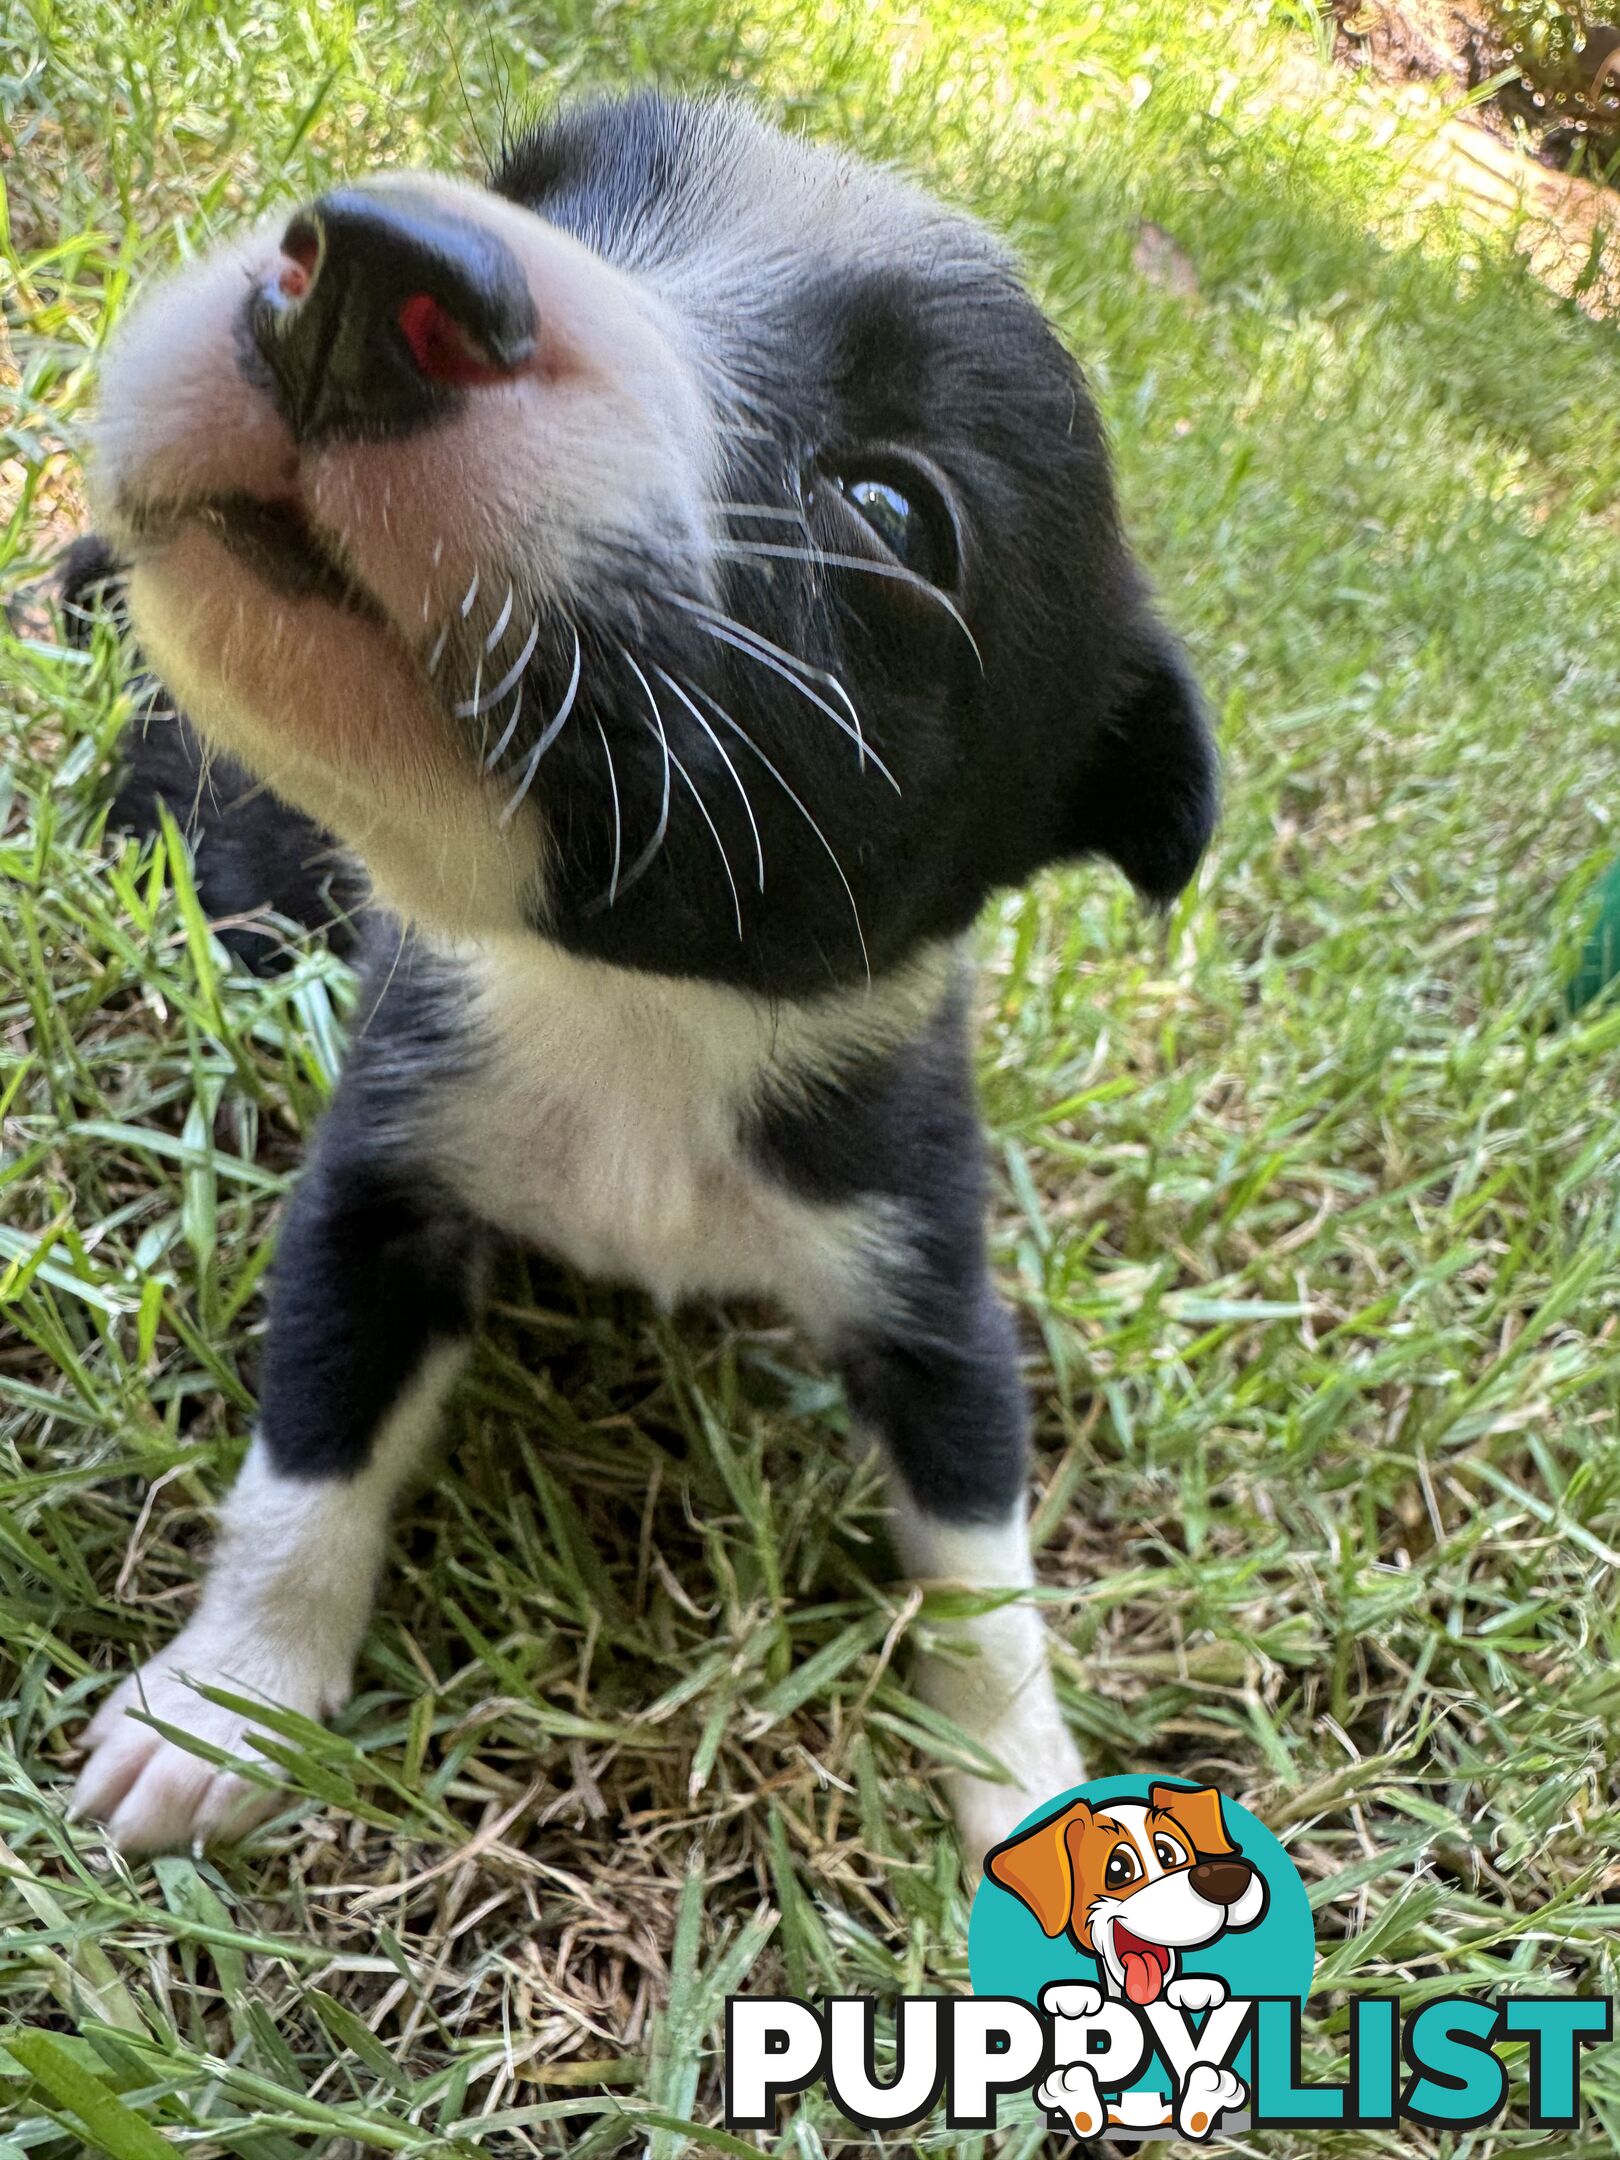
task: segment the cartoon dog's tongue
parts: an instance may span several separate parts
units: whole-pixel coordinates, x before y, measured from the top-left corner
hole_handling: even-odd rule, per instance
[[[1140,2007],[1152,2003],[1160,1994],[1169,1966],[1168,1952],[1159,1945],[1147,1943],[1123,1927],[1117,1927],[1113,1944],[1121,1960],[1125,1991],[1130,2001]]]

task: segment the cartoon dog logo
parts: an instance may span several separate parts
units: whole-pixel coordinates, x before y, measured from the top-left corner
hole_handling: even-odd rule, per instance
[[[1097,1962],[1101,1987],[1059,1981],[1042,1990],[1041,2007],[1054,2019],[1054,2071],[1037,2090],[1036,2100],[1080,2135],[1093,2135],[1109,2124],[1138,2129],[1174,2124],[1185,2137],[1208,2138],[1221,2114],[1244,2105],[1248,2091],[1233,2071],[1195,2063],[1172,2107],[1161,2094],[1121,2093],[1118,2105],[1105,2109],[1081,2021],[1096,2018],[1110,1998],[1144,2010],[1162,2000],[1181,2012],[1207,2012],[1227,1999],[1226,1985],[1213,1975],[1182,1973],[1182,1955],[1259,1924],[1268,1906],[1267,1883],[1228,1836],[1218,1792],[1153,1784],[1146,1802],[1120,1800],[1097,1806],[1081,1798],[988,1853],[985,1874],[1031,1910],[1049,1939],[1064,1935]]]

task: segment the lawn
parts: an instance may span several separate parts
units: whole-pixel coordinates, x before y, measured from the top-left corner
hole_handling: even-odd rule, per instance
[[[1620,1006],[1562,1018],[1588,895],[1620,846],[1620,466],[1613,328],[1538,288],[1503,231],[1413,201],[1436,106],[1329,73],[1307,19],[1282,6],[1191,9],[1157,0],[874,0],[871,6],[346,6],[13,0],[0,57],[1,266],[14,362],[0,415],[0,576],[18,627],[0,655],[0,2027],[56,2035],[0,2057],[0,2155],[214,2154],[712,2152],[720,2007],[727,1989],[898,1993],[965,1986],[966,1885],[927,1772],[951,1747],[908,1692],[909,1647],[932,1623],[889,1579],[877,1485],[843,1450],[837,1393],[768,1312],[660,1323],[628,1298],[543,1303],[516,1271],[451,1418],[456,1473],[407,1509],[355,1702],[334,1734],[289,1729],[292,1805],[243,1852],[125,1867],[61,1815],[74,1732],[107,1673],[171,1633],[245,1435],[276,1209],[331,1080],[351,990],[320,950],[271,985],[229,974],[174,856],[104,839],[105,770],[126,706],[111,638],[78,656],[27,595],[78,516],[73,458],[103,336],[138,279],[267,201],[377,160],[473,164],[532,104],[584,83],[736,84],[792,125],[901,161],[1009,229],[1106,410],[1130,524],[1217,707],[1229,780],[1223,826],[1195,890],[1160,924],[1099,868],[1003,900],[982,927],[982,1085],[997,1157],[999,1269],[1021,1308],[1040,1433],[1038,1530],[1065,1700],[1095,1772],[1158,1769],[1221,1784],[1281,1833],[1312,1890],[1321,1948],[1311,2064],[1334,2061],[1356,1992],[1575,1987],[1615,1994],[1620,1887]],[[1402,2142],[1408,2152],[1612,2154],[1620,2137],[1620,2048],[1588,2060],[1586,2127]],[[806,2160],[875,2146],[817,2100],[769,2148]],[[1387,2154],[1389,2135],[1278,2133],[1263,2154]],[[93,2122],[71,2080],[88,2070],[125,2112]],[[938,2128],[891,2146],[976,2154],[987,2142]],[[1031,2114],[996,2149],[1025,2157],[1045,2135]]]

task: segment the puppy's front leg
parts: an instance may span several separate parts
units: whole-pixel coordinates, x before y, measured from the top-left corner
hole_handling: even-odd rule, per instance
[[[981,1255],[956,1254],[951,1270],[927,1269],[895,1287],[894,1319],[846,1344],[841,1362],[852,1409],[883,1446],[893,1478],[897,1543],[903,1566],[924,1585],[1013,1594],[993,1609],[940,1626],[941,1646],[926,1656],[919,1677],[921,1693],[1005,1768],[1009,1783],[952,1770],[945,1781],[966,1856],[975,1865],[1035,1807],[1081,1779],[1082,1765],[1057,1703],[1038,1609],[1024,1595],[1034,1583],[1027,1524],[1027,1422],[1012,1320],[993,1292]]]
[[[142,1710],[236,1755],[251,1752],[250,1719],[203,1700],[187,1682],[198,1681],[312,1716],[330,1715],[346,1700],[384,1549],[390,1505],[431,1438],[474,1322],[480,1273],[480,1234],[421,1182],[364,1150],[361,1123],[339,1094],[289,1213],[280,1241],[263,1373],[260,1428],[223,1514],[217,1551],[193,1617],[170,1645],[115,1689],[86,1731],[88,1756],[73,1799],[73,1813],[106,1820],[112,1841],[130,1853],[239,1834],[275,1807],[276,1795],[185,1750],[126,1713]]]

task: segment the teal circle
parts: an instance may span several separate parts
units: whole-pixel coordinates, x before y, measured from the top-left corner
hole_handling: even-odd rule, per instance
[[[1222,1794],[1221,1806],[1230,1837],[1261,1875],[1268,1889],[1268,1907],[1257,1925],[1181,1954],[1181,1972],[1218,1976],[1232,1996],[1308,1996],[1315,1969],[1314,1929],[1307,1891],[1279,1840],[1251,1812]],[[1048,1939],[1035,1915],[1012,1893],[985,1875],[975,1896],[970,1917],[968,1950],[971,1982],[975,1995],[1016,1997],[1038,2008],[1041,1990],[1054,1980],[1101,1984],[1098,1961],[1064,1936]],[[1098,1806],[1123,1801],[1147,1802],[1150,1784],[1195,1789],[1186,1779],[1122,1776],[1090,1781],[1055,1796],[1021,1820],[1014,1837],[1081,1799]]]

